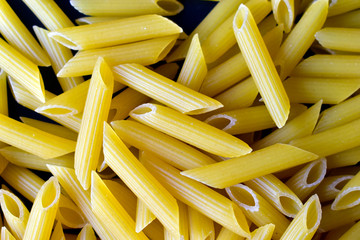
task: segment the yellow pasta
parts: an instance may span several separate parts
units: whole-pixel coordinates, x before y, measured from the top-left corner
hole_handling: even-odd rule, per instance
[[[127,185],[146,205],[165,227],[175,236],[179,236],[179,210],[175,199],[142,165],[127,148],[121,140],[111,128],[108,124],[104,124],[104,152],[105,160],[107,163]],[[136,178],[132,177],[136,175]]]
[[[60,193],[60,186],[57,179],[55,177],[51,177],[49,180],[44,183],[37,194],[29,216],[28,223],[26,227],[24,235],[24,239],[49,239],[50,237],[54,222],[59,203]]]
[[[86,224],[82,229],[78,235],[76,239],[77,240],[95,240],[97,239],[91,225],[90,224]]]
[[[352,208],[341,210],[333,210],[331,209],[331,205],[327,205],[323,207],[322,208],[322,220],[319,227],[319,231],[322,232],[326,232],[356,221],[360,219],[360,207],[359,205]]]
[[[350,180],[346,183],[346,184],[337,195],[333,202],[331,206],[332,210],[341,210],[354,207],[360,203],[360,198],[359,194],[360,190],[360,173],[358,173]]]
[[[292,119],[292,120],[288,121],[286,125],[282,129],[277,129],[273,132],[251,145],[252,149],[260,149],[271,145],[277,143],[287,143],[294,139],[304,137],[310,135],[313,131],[318,119],[322,104],[321,100],[315,104],[307,110]]]
[[[155,104],[143,104],[133,110],[130,114],[131,117],[141,122],[167,134],[201,149],[205,150],[205,151],[225,157],[234,157],[243,155],[251,152],[251,148],[244,142],[218,129],[189,116],[184,115],[176,111],[166,107]]]
[[[150,209],[146,207],[145,203],[139,199],[137,199],[136,218],[136,224],[135,231],[138,233],[142,231],[148,225],[157,218],[156,217],[153,213],[152,213]]]
[[[50,32],[49,36],[65,46],[74,50],[84,50],[102,48],[150,39],[157,37],[164,37],[170,35],[182,33],[182,29],[173,22],[168,19],[158,15],[143,15],[129,18],[123,18],[115,20],[92,24],[60,29]],[[91,38],[95,35],[98,38]]]
[[[278,127],[280,128],[284,126],[289,114],[290,106],[289,101],[280,79],[262,38],[256,26],[254,19],[246,6],[241,5],[234,19],[233,27],[236,38],[252,75],[259,91],[272,118]]]
[[[139,149],[151,152],[170,164],[182,170],[189,169],[213,163],[215,163],[215,161],[206,155],[186,144],[178,140],[135,121],[124,120],[122,121],[115,121],[111,123],[112,126],[119,137],[129,144]]]
[[[153,64],[163,59],[174,45],[178,35],[158,38],[132,43],[110,47],[80,51],[64,65],[62,69],[57,74],[58,77],[70,77],[81,76],[91,74],[98,57],[101,56],[106,59],[107,63],[112,66],[124,63],[138,63],[144,65],[148,65]]]
[[[330,201],[335,199],[335,198],[341,190],[346,184],[347,182],[353,178],[353,175],[338,175],[336,176],[329,176],[324,178],[323,180],[315,190],[315,193],[318,195],[321,202],[325,202]]]
[[[258,240],[271,240],[272,238],[275,227],[275,225],[271,223],[266,225],[265,225],[254,230],[251,234],[251,239]]]
[[[223,188],[255,178],[279,171],[315,160],[318,156],[310,152],[285,144],[276,144],[253,152],[247,155],[221,162],[212,164],[206,166],[184,171],[183,170],[182,175],[189,177],[215,188]],[[227,173],[219,175],[218,172],[222,172]]]
[[[331,55],[317,54],[307,58],[296,66],[294,70],[291,74],[291,76],[298,77],[303,77],[326,78],[359,78],[360,74],[360,70],[358,67],[360,63],[360,56],[354,55]]]
[[[190,239],[209,240],[214,240],[215,238],[215,232],[214,225],[213,221],[196,210],[188,206],[188,210]]]
[[[177,63],[165,63],[154,69],[154,71],[170,79],[175,79],[176,76],[180,67],[179,66]]]
[[[337,153],[356,147],[360,145],[359,140],[358,142],[360,131],[357,130],[360,129],[360,120],[356,120],[349,123],[333,128],[326,130],[322,132],[301,138],[293,140],[289,143],[292,145],[314,153],[320,156],[318,157],[323,157]],[[339,136],[341,136],[342,141],[338,141]]]
[[[284,30],[287,34],[291,29],[293,25],[296,14],[294,9],[295,5],[294,0],[273,0],[271,1],[272,5],[273,13],[274,18],[279,25],[282,24],[284,25]]]
[[[290,239],[302,239],[311,240],[314,235],[320,224],[322,218],[322,214],[321,207],[318,196],[314,195],[309,198],[302,208],[292,221],[287,229],[283,235],[282,234],[281,240]]]
[[[259,227],[272,223],[275,227],[273,235],[273,239],[280,239],[280,238],[290,223],[291,222],[262,197],[254,191],[248,187],[241,184],[237,184],[226,189],[226,191],[229,196],[242,210],[245,214],[249,220]]]
[[[360,232],[360,222],[358,222],[355,224],[342,235],[339,239],[340,240],[348,240],[355,239],[359,236]]]
[[[330,169],[342,167],[351,166],[357,164],[359,161],[358,157],[360,152],[360,147],[356,147],[354,148],[340,152],[336,154],[328,156],[327,158],[328,164],[328,168]]]
[[[328,7],[328,0],[317,0],[310,5],[301,18],[299,22],[295,25],[293,29],[282,45],[274,61],[274,62],[280,73],[280,78],[285,79],[292,71],[298,63],[302,58],[315,39],[314,35],[323,25],[325,21],[327,15]]]
[[[326,159],[322,158],[322,159],[317,160],[307,164],[299,171],[288,180],[287,179],[286,184],[299,198],[302,201],[306,200],[316,187],[321,183],[325,176],[326,172]]]
[[[4,240],[16,240],[16,238],[9,232],[5,226],[1,227],[1,239]]]
[[[69,60],[73,57],[71,50],[63,46],[52,39],[48,35],[49,31],[39,27],[35,26],[33,28],[35,33],[41,44],[47,53],[50,59],[51,65],[56,75],[66,63]],[[76,86],[85,80],[81,77],[67,77],[63,78],[58,76],[58,80],[63,91],[66,91]]]
[[[61,222],[58,221],[55,226],[53,232],[52,232],[50,240],[65,240],[65,237],[61,223]]]
[[[356,28],[360,27],[360,10],[355,10],[350,12],[349,12],[331,17],[328,17],[324,25],[324,26],[329,27],[341,27]]]
[[[6,115],[8,115],[8,110],[7,87],[7,83],[6,85],[7,79],[7,75],[5,71],[1,69],[0,72],[0,113]]]
[[[121,17],[80,17],[82,18],[78,18],[74,21],[79,25],[91,24],[95,23],[104,22],[118,19]]]
[[[360,30],[355,28],[323,28],[315,34],[315,36],[317,40],[323,47],[335,50],[353,52],[360,52],[360,45],[357,40],[359,39],[360,35]]]
[[[0,31],[1,33],[7,41],[9,43],[27,58],[39,66],[50,66],[50,61],[45,51],[41,47],[30,32],[22,22],[6,1],[7,0],[2,0],[0,3]]]
[[[5,159],[5,156],[4,158],[0,152],[0,176],[2,173],[6,168],[9,163],[8,160]]]
[[[29,212],[27,208],[17,196],[10,192],[2,189],[0,192],[0,200],[1,208],[3,213],[9,229],[17,239],[23,239],[23,238],[28,220],[29,216]]]
[[[339,14],[348,12],[352,10],[354,10],[360,7],[360,3],[358,1],[354,0],[336,0],[338,1],[331,2],[331,3],[329,6],[329,12],[328,16],[334,16]]]
[[[180,175],[180,171],[163,162],[152,155],[146,152],[146,156],[143,157],[143,162],[145,166],[166,188],[174,197],[208,217],[218,223],[243,237],[249,237],[250,235],[245,217],[240,209],[231,201],[220,194],[202,184]]]
[[[217,240],[243,240],[246,239],[242,237],[237,234],[236,234],[233,232],[224,227],[222,227],[221,230],[218,235],[216,239]]]
[[[87,15],[98,16],[133,16],[147,14],[158,14],[166,16],[174,15],[178,13],[183,10],[183,5],[179,2],[175,0],[157,0],[153,1],[145,0],[111,0],[104,3],[103,1],[99,0],[70,0],[71,5],[79,11]]]

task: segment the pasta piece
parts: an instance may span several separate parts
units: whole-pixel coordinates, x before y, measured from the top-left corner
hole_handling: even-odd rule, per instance
[[[0,57],[1,59],[0,64],[0,68],[17,81],[39,100],[42,102],[45,102],[45,94],[44,85],[41,74],[36,64],[35,64],[24,56],[14,48],[7,44],[4,40],[0,39]]]
[[[127,185],[146,205],[165,227],[167,229],[175,236],[179,236],[179,210],[175,199],[142,165],[132,154],[112,129],[110,126],[105,123],[104,128],[104,140],[103,144],[105,160],[107,163]],[[132,177],[136,175],[136,178]]]
[[[294,175],[288,180],[286,181],[286,185],[298,196],[301,201],[305,201],[313,191],[321,182],[324,178],[326,173],[326,159],[322,158],[322,159],[317,160],[307,164],[298,172]]]
[[[320,224],[319,230],[322,232],[326,232],[356,221],[360,219],[360,207],[359,205],[352,208],[350,208],[342,210],[333,210],[331,209],[331,205],[327,205],[322,208],[322,220]]]
[[[170,164],[182,170],[189,169],[213,163],[215,163],[215,161],[206,155],[186,144],[178,140],[135,121],[124,120],[122,121],[116,121],[111,123],[111,124],[118,136],[129,144],[139,149],[151,152]]]
[[[115,80],[132,88],[152,98],[185,114],[198,114],[207,112],[222,107],[222,104],[215,100],[173,81],[154,72],[139,64],[122,64],[124,65],[119,65],[113,68]]]
[[[353,222],[343,226],[330,231],[326,234],[325,240],[339,240],[340,237],[356,223]]]
[[[16,240],[16,238],[9,232],[5,226],[1,227],[1,239],[4,240]]]
[[[358,1],[350,0],[339,0],[335,1],[331,1],[330,5],[329,6],[329,12],[328,17],[333,16],[348,12],[352,10],[354,10],[360,7],[360,3]]]
[[[50,61],[46,53],[39,44],[30,32],[5,0],[0,0],[0,31],[9,44],[10,44],[17,50],[27,58],[34,63],[39,66],[50,66]]]
[[[300,200],[293,191],[287,187],[284,183],[272,174],[269,174],[264,176],[250,180],[245,182],[245,184],[258,193],[277,209],[286,216],[290,217],[294,217],[298,212],[302,206],[302,202]]]
[[[9,144],[36,155],[40,157],[45,159],[54,158],[73,152],[75,149],[75,142],[71,140],[63,138],[57,136],[40,130],[19,122],[8,117],[0,113],[0,140]]]
[[[272,118],[278,127],[280,128],[284,126],[289,114],[290,106],[289,101],[280,79],[262,38],[258,30],[254,20],[247,6],[241,5],[234,19],[233,28],[240,48],[242,52],[259,91]]]
[[[314,133],[318,133],[328,129],[342,125],[350,122],[360,117],[360,111],[358,107],[360,103],[360,95],[357,95],[339,104],[333,106],[327,109],[322,112],[318,123],[314,131]],[[341,115],[341,118],[337,117]]]
[[[323,28],[315,34],[315,36],[317,40],[323,47],[335,50],[353,52],[360,52],[360,45],[357,40],[360,36],[360,30],[355,28]]]
[[[87,75],[91,73],[99,56],[101,56],[106,59],[107,63],[112,66],[129,62],[134,63],[138,63],[144,65],[151,65],[163,59],[174,45],[178,35],[170,36],[158,38],[127,44],[104,48],[80,51],[64,65],[62,69],[57,74],[58,77],[71,77]]]
[[[143,104],[133,110],[130,114],[131,117],[156,129],[176,138],[208,152],[225,157],[234,157],[243,155],[251,152],[251,148],[244,142],[224,132],[198,120],[182,114],[172,109],[155,104]]]
[[[215,238],[215,232],[214,225],[213,221],[196,210],[190,207],[188,207],[190,238],[190,239],[209,240],[214,240]]]
[[[350,180],[346,184],[341,190],[336,197],[333,202],[331,206],[332,210],[341,210],[354,207],[360,203],[360,195],[359,197],[360,189],[360,183],[359,185],[360,177],[360,173],[358,173]]]
[[[329,55],[317,54],[308,58],[307,58],[296,66],[293,72],[292,70],[291,76],[298,77],[304,77],[327,78],[359,78],[360,74],[360,69],[357,67],[360,63],[360,56],[352,55]]]
[[[70,2],[72,6],[82,13],[93,16],[122,16],[120,17],[132,16],[148,14],[158,14],[162,15],[167,16],[175,15],[183,10],[183,5],[179,2],[175,0],[157,0],[153,1],[145,0],[120,0],[122,1],[114,0],[110,0],[105,3],[100,0],[71,0]]]
[[[51,237],[50,240],[65,240],[65,237],[61,223],[61,222],[58,221],[55,226],[52,235],[51,233]]]
[[[121,17],[80,17],[82,18],[78,18],[74,21],[79,25],[91,24],[95,23],[104,22],[118,19]]]
[[[216,240],[241,240],[246,239],[242,237],[237,234],[236,234],[233,232],[224,227],[222,227],[220,232],[217,237]]]
[[[8,107],[7,90],[7,86],[6,81],[7,83],[7,75],[5,71],[1,69],[0,70],[0,113],[6,115],[8,115]]]
[[[315,190],[315,193],[318,195],[321,202],[325,202],[330,201],[335,199],[335,198],[348,181],[353,178],[353,175],[338,175],[336,176],[330,176],[323,179],[323,180]]]
[[[198,92],[207,73],[207,67],[198,36],[198,34],[195,34],[192,41],[184,63],[178,78],[177,82],[190,88]]]
[[[9,162],[8,163],[8,159],[7,161],[6,158],[2,156],[1,152],[0,155],[0,176],[2,173],[6,168]]]
[[[179,69],[179,65],[176,63],[165,63],[154,69],[154,71],[160,74],[161,75],[166,77],[170,79],[175,79],[175,78],[177,74]]]
[[[295,25],[293,29],[289,35],[281,46],[279,51],[274,61],[275,65],[279,71],[281,80],[285,79],[292,71],[302,58],[315,39],[314,34],[319,30],[320,30],[324,23],[325,22],[328,10],[328,0],[317,0],[310,5],[301,18],[299,22]]]
[[[237,184],[226,189],[227,193],[231,199],[233,201],[239,206],[249,220],[259,227],[272,223],[274,224],[275,229],[272,237],[275,239],[279,239],[291,222],[277,210],[274,207],[258,194],[247,186],[241,184]]]
[[[166,188],[174,197],[218,223],[243,237],[249,237],[250,235],[245,217],[240,209],[235,204],[225,197],[202,184],[180,175],[180,171],[163,162],[152,155],[148,153],[143,157],[143,162],[145,166]]]
[[[293,140],[289,143],[292,145],[314,153],[321,157],[325,157],[337,153],[359,146],[359,140],[358,142],[360,131],[357,130],[360,128],[360,120],[356,120],[351,122],[316,134],[301,138]],[[339,136],[341,136],[342,141],[338,141]]]
[[[360,232],[360,222],[358,222],[355,224],[338,239],[341,240],[348,240],[355,239],[359,236]]]
[[[77,176],[82,186],[86,190],[90,187],[91,177],[91,171],[96,169],[99,159],[103,134],[103,122],[107,120],[110,107],[113,89],[113,84],[114,82],[111,70],[103,58],[99,57],[99,58],[94,69],[86,99],[82,121],[76,146],[75,154],[74,167]]]
[[[77,240],[95,240],[97,239],[91,225],[90,224],[86,224],[82,229],[76,239]]]
[[[284,26],[284,32],[289,33],[293,25],[296,14],[295,12],[294,5],[295,5],[294,0],[273,0],[271,1],[272,5],[273,13],[274,18],[279,25],[283,24]]]
[[[24,235],[24,239],[49,239],[50,237],[55,218],[56,213],[58,209],[60,194],[60,186],[57,179],[55,177],[51,177],[49,180],[44,183],[37,194],[29,216],[28,223],[26,227]]]
[[[207,63],[211,63],[215,61],[220,57],[234,45],[236,44],[236,39],[233,32],[232,26],[234,19],[236,13],[233,13],[220,25],[210,34],[202,44],[204,55]],[[257,24],[262,20],[270,13],[271,9],[271,4],[269,1],[261,0],[250,0],[245,2],[245,6],[246,5],[253,16],[256,23]]]
[[[45,29],[34,26],[33,29],[42,46],[47,53],[50,59],[51,65],[56,75],[66,63],[69,60],[73,57],[71,50],[63,46],[52,39],[48,35],[49,31],[45,30]],[[63,78],[58,76],[58,80],[63,91],[66,91],[76,86],[85,80],[81,77],[67,77]]]
[[[150,209],[146,207],[145,203],[139,199],[137,199],[136,219],[136,224],[135,231],[138,233],[142,231],[148,225],[157,218],[156,217],[153,213],[152,213]]]
[[[312,134],[314,128],[318,119],[322,104],[321,100],[315,104],[307,110],[295,117],[291,120],[282,128],[278,129],[251,145],[253,149],[260,149],[272,145],[276,143],[287,143],[294,139],[304,137]]]
[[[74,50],[87,50],[107,47],[150,39],[157,37],[164,37],[170,35],[178,34],[182,32],[182,29],[173,22],[168,19],[158,15],[143,15],[138,17],[125,18],[99,23],[93,24],[60,29],[50,32],[49,36],[63,45]],[[91,38],[95,35],[98,38]]]
[[[360,10],[355,10],[350,12],[349,12],[331,17],[328,17],[324,25],[324,26],[329,27],[342,27],[355,28],[359,28],[360,26],[360,21],[359,23],[360,17]]]
[[[18,239],[23,239],[25,231],[29,216],[29,212],[27,208],[17,196],[10,192],[2,189],[0,195],[0,200],[1,208],[3,213],[9,229],[14,235]]]
[[[108,121],[121,120],[122,120],[129,116],[130,111],[136,107],[140,105],[149,101],[150,99],[149,97],[137,91],[130,88],[127,88],[112,99],[109,112]]]
[[[295,103],[314,103],[322,99],[324,104],[337,104],[341,102],[349,97],[360,88],[360,79],[352,79],[330,78],[303,78],[291,77],[284,81],[284,87],[288,95],[290,102]]]
[[[311,240],[314,235],[320,224],[322,217],[322,212],[320,203],[317,195],[313,195],[313,196],[309,198],[302,208],[292,221],[284,234],[282,235],[281,240],[290,239],[306,239]]]
[[[327,159],[328,165],[328,169],[332,169],[342,167],[351,166],[357,164],[359,161],[358,157],[360,153],[360,147],[356,147],[333,155],[328,156]]]
[[[50,164],[67,167],[73,167],[74,163],[74,154],[68,154],[57,158],[49,159],[44,159],[37,156],[24,151],[15,147],[9,146],[0,149],[0,154],[7,160],[13,164],[23,167],[43,171],[48,171],[46,164]]]
[[[275,227],[275,225],[271,223],[269,224],[268,224],[258,228],[251,233],[251,239],[258,240],[271,240],[272,238]]]
[[[299,165],[312,161],[318,158],[318,156],[310,152],[285,144],[276,144],[253,152],[244,156],[213,164],[193,169],[187,170],[182,172],[183,175],[213,187],[218,188],[223,188],[252,179]],[[227,173],[219,175],[218,172],[222,172]]]
[[[189,240],[189,227],[188,210],[188,206],[183,203],[179,201],[177,201],[179,207],[179,211],[180,229],[180,238],[185,240]],[[164,229],[164,237],[163,235],[164,240],[176,240],[177,238],[171,234],[168,230]],[[150,238],[153,239],[155,238]]]

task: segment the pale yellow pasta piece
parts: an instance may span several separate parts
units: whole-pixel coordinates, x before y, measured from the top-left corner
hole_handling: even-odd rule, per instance
[[[279,239],[291,222],[261,196],[247,186],[241,184],[237,184],[226,189],[226,191],[229,196],[242,210],[245,214],[247,218],[257,226],[260,227],[272,223],[275,227],[274,232],[272,237],[275,239]]]
[[[0,152],[0,175],[1,175],[3,171],[4,171],[8,164],[9,163],[8,160],[5,159],[5,156],[4,158]],[[6,144],[5,146],[7,146]]]
[[[72,167],[74,163],[74,154],[68,154],[57,158],[49,159],[44,159],[32,154],[12,146],[8,146],[0,149],[0,154],[7,160],[13,164],[23,167],[43,171],[48,171],[46,164],[50,164],[62,166],[67,167]]]
[[[315,104],[308,109],[297,116],[293,119],[288,121],[284,127],[280,129],[278,129],[251,145],[253,149],[260,149],[271,145],[277,143],[287,143],[294,139],[303,137],[311,135],[319,117],[320,109],[321,111],[322,102],[321,100]]]
[[[322,232],[326,232],[356,221],[360,219],[360,207],[359,205],[352,208],[341,210],[336,210],[336,211],[331,209],[331,205],[327,205],[322,208],[322,220],[319,227],[319,231]]]
[[[359,161],[358,157],[360,153],[360,147],[356,147],[354,148],[337,153],[338,154],[331,155],[327,157],[328,163],[328,168],[330,169],[342,167],[351,166],[357,164]]]
[[[360,7],[360,2],[359,2],[355,0],[337,0],[335,1],[331,1],[329,6],[329,10],[328,17],[333,16],[348,12],[352,10],[354,10]]]
[[[178,13],[183,10],[183,5],[179,2],[175,0],[157,0],[153,1],[147,0],[110,0],[104,3],[103,1],[99,0],[70,0],[71,5],[79,11],[87,15],[98,16],[133,16],[147,14],[158,14],[166,16],[176,15]]]
[[[154,71],[170,79],[175,79],[176,76],[180,67],[179,66],[177,63],[165,63],[154,69]]]
[[[254,230],[251,234],[251,239],[256,240],[271,240],[272,238],[275,227],[275,225],[271,223],[266,225],[265,225]]]
[[[314,192],[318,195],[321,202],[325,202],[330,201],[335,199],[335,198],[341,190],[346,184],[347,182],[353,178],[353,175],[338,175],[336,176],[329,176],[323,179],[323,180],[315,190]]]
[[[97,59],[100,56],[106,59],[107,63],[112,66],[128,62],[141,64],[144,65],[151,65],[163,59],[168,53],[174,45],[178,35],[170,36],[160,38],[156,38],[148,40],[105,48],[80,51],[64,65],[57,75],[59,77],[70,77],[81,76],[91,74]]]
[[[253,18],[249,10],[245,5],[241,5],[234,19],[233,28],[234,28],[234,32],[241,50],[259,91],[272,118],[278,127],[280,128],[285,125],[286,120],[287,120],[290,108],[289,100],[273,63],[271,59],[270,55],[260,34]]]
[[[190,88],[198,92],[207,73],[207,67],[198,36],[196,33],[193,38],[190,46],[184,63],[178,78],[177,82]]]
[[[340,237],[356,223],[353,222],[346,225],[342,226],[330,231],[326,234],[326,236],[324,240],[339,240]]]
[[[224,227],[222,227],[221,230],[218,235],[216,239],[217,240],[244,240],[245,238],[238,235]]]
[[[189,169],[213,163],[215,163],[215,161],[206,155],[186,144],[178,140],[140,123],[134,121],[125,120],[121,121],[113,121],[111,124],[118,136],[127,143],[139,149],[151,152],[170,164],[182,170]]]
[[[203,214],[218,223],[243,237],[249,237],[250,235],[245,217],[240,209],[232,202],[227,198],[202,184],[180,175],[180,171],[156,158],[156,157],[148,153],[143,157],[143,162],[145,166],[166,188],[169,192],[179,200]]]
[[[350,180],[346,184],[337,195],[332,204],[331,205],[332,210],[341,210],[354,207],[360,203],[360,194],[359,196],[360,190],[360,173],[358,173]]]
[[[52,232],[50,240],[65,240],[65,237],[61,223],[61,222],[58,221],[55,226],[53,232]]]
[[[355,120],[360,117],[360,110],[358,107],[360,103],[360,95],[358,95],[348,99],[345,101],[326,109],[321,113],[319,121],[313,133],[318,133],[324,131],[328,129],[342,125]],[[341,118],[338,117],[341,116]]]
[[[179,210],[175,199],[142,165],[128,149],[108,124],[105,123],[104,128],[104,140],[103,144],[105,160],[106,162],[128,186],[134,193],[137,197],[141,199],[163,225],[175,236],[180,235],[179,230]]]
[[[317,0],[311,4],[302,16],[299,22],[295,25],[293,29],[284,42],[281,46],[279,51],[274,61],[280,73],[280,78],[285,79],[292,71],[298,63],[302,58],[315,39],[314,34],[319,30],[320,30],[324,23],[327,15],[328,7],[328,0]]]
[[[197,92],[179,83],[173,81],[159,74],[158,74],[143,66],[138,64],[122,64],[124,65],[119,65],[113,68],[115,80],[132,88],[152,98],[185,114],[198,114],[207,112],[222,107],[222,104],[215,100],[207,96]]]
[[[1,239],[4,240],[16,240],[16,238],[9,232],[5,226],[1,227]]]
[[[46,159],[53,158],[64,155],[70,153],[74,151],[76,142],[68,139],[62,138],[57,136],[40,130],[12,119],[0,113],[0,140],[9,144],[36,155],[42,158]]]
[[[118,19],[121,17],[80,17],[82,18],[78,18],[74,21],[79,25],[91,24],[95,23],[104,22]]]
[[[318,158],[318,156],[310,152],[285,144],[275,144],[268,147],[253,152],[244,156],[230,159],[222,162],[211,164],[206,166],[184,171],[183,170],[182,175],[189,177],[215,188],[223,188],[252,179],[299,165],[312,161]],[[227,174],[216,174],[219,172],[223,172]]]
[[[340,27],[359,28],[360,26],[360,10],[355,10],[350,12],[349,12],[331,17],[328,17],[324,25],[324,26],[329,27]]]
[[[0,192],[0,200],[1,208],[3,213],[9,229],[17,239],[23,239],[23,238],[28,220],[29,216],[29,211],[23,203],[17,196],[10,192],[2,189]]]
[[[337,104],[348,98],[360,88],[360,79],[326,78],[309,78],[291,77],[284,81],[284,87],[288,95],[290,102],[295,103],[314,103],[322,99],[324,104]]]
[[[97,239],[91,225],[90,224],[86,224],[82,229],[78,235],[76,239],[77,240],[95,240]]]
[[[286,185],[298,196],[301,201],[305,201],[317,186],[321,183],[325,176],[326,172],[326,158],[320,159],[307,164],[299,171],[288,180],[286,181]]]
[[[1,56],[0,64],[0,68],[17,81],[23,86],[32,94],[38,99],[42,102],[45,102],[45,90],[43,80],[40,71],[35,63],[34,63],[8,44],[4,40],[0,39],[0,58]]]
[[[137,199],[136,218],[136,224],[135,231],[138,233],[142,231],[148,225],[157,218],[156,217],[153,213],[152,213],[150,209],[146,207],[145,203],[141,200],[139,199]]]
[[[37,194],[29,216],[28,223],[26,227],[24,235],[24,239],[49,239],[51,234],[57,210],[58,210],[60,195],[60,186],[57,179],[55,177],[51,177],[49,180],[44,183]]]
[[[284,25],[284,30],[287,34],[288,33],[290,32],[294,22],[294,20],[296,16],[295,9],[294,10],[295,5],[294,0],[273,0],[271,1],[272,5],[273,13],[274,18],[279,25],[282,24]]]
[[[8,108],[7,83],[6,85],[7,79],[7,75],[5,71],[1,69],[0,70],[0,113],[6,115],[8,115]]]
[[[33,28],[36,35],[40,43],[47,53],[50,59],[51,65],[56,75],[66,63],[69,60],[73,57],[71,50],[63,46],[48,36],[49,31],[39,27],[35,26]],[[66,91],[70,89],[83,82],[85,80],[81,77],[67,77],[63,78],[58,76],[58,80],[63,91]]]
[[[333,128],[305,137],[297,139],[291,141],[290,144],[308,151],[312,152],[316,154],[320,157],[324,157],[350,149],[359,146],[360,144],[358,140],[360,136],[360,120],[356,120],[349,123]],[[341,136],[342,141],[339,141],[339,136]]]
[[[243,155],[251,152],[251,148],[244,142],[239,139],[234,137],[229,134],[189,116],[180,113],[172,109],[156,104],[143,104],[133,110],[130,114],[131,117],[158,130],[194,146],[211,153],[226,157],[234,157]]]
[[[307,58],[303,61],[299,63],[291,74],[291,76],[298,77],[303,77],[326,78],[359,78],[360,74],[360,70],[358,67],[360,63],[360,56],[354,55],[331,55],[317,54]]]
[[[292,221],[284,234],[282,235],[281,240],[290,239],[298,239],[311,240],[314,235],[320,224],[322,217],[322,212],[320,203],[317,195],[313,195],[313,196],[309,198],[302,208]]]
[[[196,210],[188,206],[189,224],[190,239],[209,240],[214,240],[215,238],[215,232],[214,225],[213,221]]]
[[[177,201],[179,207],[179,211],[180,229],[180,238],[185,240],[189,240],[189,224],[188,207],[187,205],[179,201]],[[168,240],[176,240],[177,238],[170,233],[167,229],[164,229],[163,231],[164,233],[161,239]],[[148,227],[147,230],[150,230]],[[153,238],[149,237],[152,239],[155,239]],[[159,239],[161,238],[156,238]]]
[[[50,66],[50,61],[46,53],[39,44],[30,32],[22,22],[6,1],[7,0],[2,0],[0,3],[0,31],[9,44],[10,44],[27,58],[39,66]]]
[[[349,240],[358,238],[358,237],[360,233],[360,222],[358,222],[355,224],[338,239],[341,240]]]
[[[74,50],[84,50],[101,48],[134,42],[181,33],[182,29],[178,25],[166,18],[155,14],[153,15],[145,15],[127,18],[123,18],[115,20],[92,24],[60,29],[49,33],[49,37],[50,37],[67,47]],[[94,35],[98,37],[93,38]]]
[[[360,45],[357,40],[359,39],[360,35],[360,30],[356,28],[333,28],[327,27],[329,28],[324,28],[317,32],[315,35],[316,38],[323,47],[335,50],[353,52],[360,52]]]

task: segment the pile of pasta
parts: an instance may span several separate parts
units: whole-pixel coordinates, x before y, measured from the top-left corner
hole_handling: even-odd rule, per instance
[[[183,5],[175,0],[69,0],[73,7],[87,16],[76,20],[76,27],[53,0],[23,0],[47,29],[34,26],[34,37],[5,0],[0,0],[0,32],[5,40],[0,39],[0,175],[4,182],[0,190],[1,220],[1,239],[154,239],[192,239],[238,240],[243,239],[357,239],[360,232],[360,175],[358,163],[360,154],[360,1],[356,0],[220,0],[189,36],[168,17],[183,11]],[[12,94],[17,103],[47,117],[58,124],[22,117],[20,122],[8,116],[7,94]],[[56,95],[45,89],[40,67],[52,67],[64,93]],[[7,93],[7,84],[12,92]]]

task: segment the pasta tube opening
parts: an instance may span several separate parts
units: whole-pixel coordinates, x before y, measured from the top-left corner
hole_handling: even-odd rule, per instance
[[[305,177],[304,175],[306,185],[308,185],[308,187],[319,184],[323,179],[326,173],[326,162],[324,161],[316,161],[314,165],[311,166],[311,167],[305,175]],[[325,164],[325,168],[324,166]]]
[[[173,47],[175,44],[177,40],[178,39],[174,39],[166,45],[164,47],[159,53],[158,57],[153,61],[156,62],[157,62],[165,58],[170,51]]]
[[[276,15],[277,20],[279,24],[283,23],[285,32],[290,32],[294,19],[294,13],[290,5],[289,1],[287,1],[281,0],[278,4]]]
[[[167,11],[173,14],[176,14],[183,10],[183,7],[179,2],[171,0],[158,0],[157,3],[157,5],[166,11]]]
[[[243,7],[246,5],[240,4],[243,6],[240,6],[238,11],[236,15],[235,16],[233,23],[234,24],[234,28],[237,28],[237,31],[239,31],[246,26],[246,22],[248,21],[248,15],[249,11],[248,11]]]
[[[60,116],[58,115],[65,116],[78,114],[78,112],[76,109],[72,109],[68,107],[59,105],[48,105],[46,106],[37,108],[35,111],[42,114],[45,114],[53,116]]]
[[[282,212],[287,216],[291,216],[293,217],[298,213],[299,209],[299,204],[298,199],[291,195],[287,195],[287,194],[285,195],[281,195],[279,196],[279,200],[281,211]]]
[[[51,181],[44,183],[48,185],[46,185],[44,191],[41,193],[45,193],[47,194],[42,194],[41,199],[42,208],[43,208],[46,210],[52,208],[54,204],[57,204],[60,196],[60,187],[57,181],[55,178]]]
[[[331,207],[333,211],[334,210],[339,210],[353,207],[354,206],[359,204],[360,202],[360,187],[350,187],[352,188],[348,188],[344,191],[340,192],[336,198],[335,199]]]
[[[317,197],[313,197],[310,199],[310,202],[307,209],[306,210],[306,225],[308,232],[315,232],[315,231],[318,227],[320,223],[322,213],[321,212],[321,208],[320,203],[318,199],[317,195],[313,195]]]
[[[259,202],[256,195],[255,194],[250,188],[244,185],[239,184],[230,187],[226,189],[226,191],[232,200],[234,201],[242,207],[252,212],[257,211],[259,210],[260,206],[259,207]]]
[[[138,107],[131,111],[132,115],[144,115],[154,112],[156,109],[157,108],[153,105],[149,104],[143,104],[142,107]]]
[[[73,41],[65,35],[61,33],[55,32],[51,32],[50,34],[49,32],[49,37],[50,37],[63,45],[68,48],[75,50],[79,50],[79,47],[77,43]]]
[[[231,127],[235,124],[236,120],[236,119],[230,116],[223,114],[217,114],[208,118],[205,122],[215,127],[224,131],[225,131],[232,128]]]
[[[24,212],[22,208],[21,208],[18,206],[22,204],[20,203],[19,203],[17,198],[12,197],[8,191],[5,191],[1,190],[1,192],[0,201],[2,206],[1,206],[3,211],[7,211],[13,216],[16,218],[20,219],[21,218],[24,216]]]
[[[80,228],[84,226],[86,222],[86,221],[79,212],[74,209],[72,209],[68,207],[62,206],[61,207],[59,206],[58,212],[61,217],[61,223],[69,227],[76,228]]]

